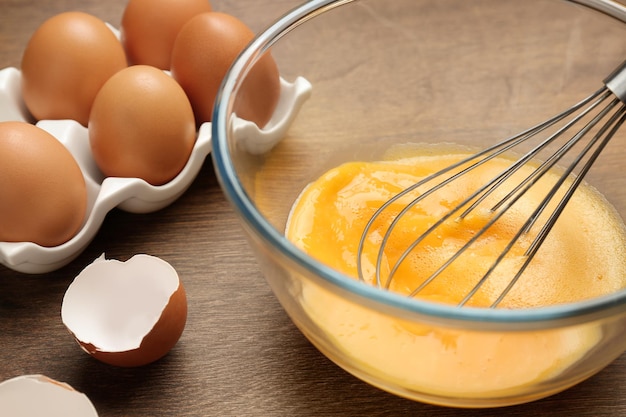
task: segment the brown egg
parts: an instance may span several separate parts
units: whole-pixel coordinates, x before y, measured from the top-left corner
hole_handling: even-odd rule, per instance
[[[161,185],[173,179],[185,166],[191,154],[195,141],[196,134],[193,112],[187,96],[177,82],[161,70],[151,66],[138,65],[127,68],[112,76],[103,86],[95,99],[88,125],[90,144],[95,162],[107,177],[134,177],[141,178],[153,185]]]
[[[82,173],[76,161],[68,150],[53,136],[39,127],[23,122],[0,122],[0,192],[0,241],[13,242],[33,242],[43,246],[57,246],[72,238],[79,230],[85,218],[87,199],[86,184]]]
[[[21,62],[23,99],[28,109],[36,119],[73,119],[86,126],[93,100],[99,89],[109,77],[127,65],[123,47],[112,31],[99,19],[83,12],[66,12],[54,16],[46,21],[34,32],[25,49]]]
[[[246,25],[236,18],[227,14],[216,12],[211,12],[196,16],[186,23],[178,34],[172,53],[171,71],[173,76],[180,84],[188,95],[193,107],[197,123],[211,121],[214,103],[219,87],[227,71],[237,56],[255,35]],[[251,121],[262,127],[269,121],[277,104],[280,93],[280,82],[278,69],[271,55],[267,52],[254,66],[243,83],[235,110],[238,116]]]
[[[151,65],[161,69],[169,69],[171,52],[176,37],[179,31],[186,22],[196,15],[211,11],[211,6],[208,0],[129,0],[124,11],[120,27],[121,39],[130,63]]]

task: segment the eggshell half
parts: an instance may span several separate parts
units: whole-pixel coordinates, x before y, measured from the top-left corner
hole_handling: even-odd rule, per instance
[[[178,341],[185,327],[187,312],[186,293],[177,273],[171,265],[158,257],[142,254],[136,255],[125,262],[105,259],[103,254],[79,274],[68,288],[64,297],[61,310],[62,321],[79,344],[89,354],[100,361],[113,365],[126,367],[141,366],[155,361],[166,355]]]
[[[0,383],[0,416],[21,417],[43,416],[50,417],[98,417],[96,409],[86,395],[75,390],[69,385],[52,379],[42,375],[22,375]]]

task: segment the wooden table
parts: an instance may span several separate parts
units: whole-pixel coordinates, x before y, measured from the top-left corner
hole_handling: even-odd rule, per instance
[[[458,410],[425,405],[393,396],[361,382],[333,364],[308,343],[284,313],[262,277],[233,212],[218,186],[209,158],[191,188],[175,203],[159,212],[147,215],[129,214],[115,209],[108,215],[97,237],[75,261],[58,271],[42,275],[25,275],[0,267],[0,381],[23,374],[40,373],[68,383],[89,396],[102,416],[301,416],[360,415],[383,416],[501,416],[626,416],[626,354],[589,380],[567,391],[543,400],[502,410]],[[166,259],[177,269],[187,288],[189,307],[188,323],[181,340],[169,355],[152,365],[133,369],[115,368],[95,361],[78,348],[60,320],[60,305],[65,290],[76,274],[103,252],[109,257],[124,260],[136,253],[148,253]],[[30,35],[43,20],[59,12],[75,9],[90,12],[115,25],[119,24],[125,1],[75,0],[0,0],[0,67],[19,66],[22,51]],[[236,15],[256,31],[300,2],[296,0],[213,0],[214,9]]]

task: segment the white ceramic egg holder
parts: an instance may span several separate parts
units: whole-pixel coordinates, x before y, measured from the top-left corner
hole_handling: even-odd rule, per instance
[[[135,213],[148,213],[164,208],[182,195],[195,179],[211,149],[211,123],[205,123],[200,126],[195,144],[188,162],[178,176],[164,185],[154,186],[139,178],[105,177],[100,171],[93,159],[90,148],[87,128],[73,120],[41,120],[35,124],[50,133],[70,151],[79,164],[86,182],[88,198],[86,217],[81,230],[70,240],[61,245],[53,247],[44,247],[31,242],[0,242],[0,264],[20,272],[35,274],[53,271],[67,264],[79,255],[93,239],[101,226],[107,213],[114,208]],[[281,79],[281,94],[273,117],[262,130],[253,123],[236,118],[233,128],[240,145],[252,153],[263,153],[281,140],[311,92],[311,83],[299,76],[292,84]],[[23,102],[21,95],[21,73],[18,69],[10,67],[0,70],[0,121],[30,121],[31,117]]]

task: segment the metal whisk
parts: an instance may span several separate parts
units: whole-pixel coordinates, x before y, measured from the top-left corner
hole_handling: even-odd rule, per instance
[[[536,160],[541,152],[558,144],[556,151],[551,153],[517,184],[492,206],[489,220],[455,253],[410,293],[410,297],[415,296],[431,283],[472,245],[552,168],[568,154],[575,156],[532,213],[510,240],[502,252],[494,256],[494,261],[484,274],[458,305],[463,306],[473,297],[524,234],[528,232],[551,204],[553,208],[542,217],[544,222],[530,245],[525,251],[522,263],[517,272],[491,305],[493,309],[504,299],[518,281],[530,263],[585,176],[604,148],[626,119],[626,60],[605,79],[602,88],[570,108],[531,128],[496,144],[426,177],[398,194],[381,206],[367,223],[359,242],[357,264],[359,279],[364,280],[363,261],[364,245],[375,221],[395,203],[421,187],[428,187],[395,215],[381,241],[375,267],[375,282],[377,286],[388,289],[399,267],[416,248],[439,227],[450,219],[463,219],[508,179],[523,167]],[[537,141],[529,151],[512,161],[511,165],[469,195],[429,227],[410,244],[390,269],[388,275],[383,278],[381,269],[386,247],[393,231],[404,216],[431,195],[496,157],[515,150],[518,146],[531,140]]]

